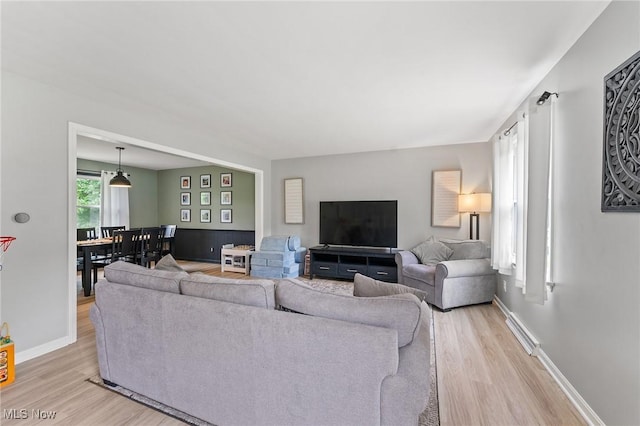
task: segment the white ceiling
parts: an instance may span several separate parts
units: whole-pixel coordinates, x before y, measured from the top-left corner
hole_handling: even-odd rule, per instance
[[[130,166],[148,169],[157,170],[177,169],[182,168],[203,166],[209,164],[201,161],[174,155],[116,141],[97,139],[85,136],[79,135],[77,139],[77,158],[90,160],[113,164],[118,164],[118,151],[115,147],[123,147],[121,164],[124,166]]]
[[[2,68],[105,102],[125,98],[174,115],[179,119],[209,131],[212,137],[231,138],[241,149],[273,159],[487,141],[608,4],[600,1],[298,2],[2,2]]]

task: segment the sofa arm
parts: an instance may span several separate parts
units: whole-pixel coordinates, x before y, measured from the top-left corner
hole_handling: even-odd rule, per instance
[[[491,275],[495,274],[495,270],[492,269],[489,259],[462,259],[460,260],[453,260],[440,262],[436,266],[436,279],[441,278],[467,277],[474,276]]]
[[[410,251],[403,251],[396,252],[395,259],[398,269],[402,269],[405,266],[412,264],[416,264],[420,263],[417,257]]]
[[[411,251],[406,251],[404,250],[396,252],[395,256],[395,260],[397,267],[397,280],[399,284],[404,284],[404,280],[403,267],[412,264],[416,264],[420,263],[418,259]]]

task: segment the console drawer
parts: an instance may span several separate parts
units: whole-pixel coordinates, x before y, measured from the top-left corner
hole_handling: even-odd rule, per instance
[[[314,261],[316,262],[312,262],[311,273],[314,275],[330,276],[334,276],[338,275],[338,264],[329,262],[320,262]]]
[[[367,275],[378,280],[390,282],[397,282],[397,268],[392,266],[370,265],[367,271]]]
[[[340,277],[353,278],[356,273],[360,273],[361,274],[366,275],[367,271],[367,266],[362,264],[340,264],[338,269],[338,273]]]

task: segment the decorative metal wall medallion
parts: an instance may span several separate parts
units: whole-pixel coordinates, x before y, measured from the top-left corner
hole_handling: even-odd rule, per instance
[[[638,52],[604,78],[604,121],[602,199],[601,208],[602,212],[615,211],[640,212],[640,52]]]

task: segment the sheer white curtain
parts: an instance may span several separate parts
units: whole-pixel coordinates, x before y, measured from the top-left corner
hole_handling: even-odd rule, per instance
[[[554,118],[556,97],[552,96],[542,105],[538,105],[531,110],[530,127],[530,150],[531,164],[535,165],[529,172],[530,189],[529,194],[529,201],[530,205],[528,221],[529,229],[536,232],[529,232],[528,236],[526,281],[527,285],[525,300],[540,304],[547,300],[547,284],[553,281],[553,251],[554,247],[553,228],[554,220],[553,191],[554,187],[553,158],[555,133],[554,124]]]
[[[115,176],[115,172],[103,170],[101,174],[101,226],[119,226],[123,225],[128,229],[130,228],[129,209],[129,188],[123,187],[113,187],[109,186],[109,181]]]
[[[492,255],[492,266],[501,274],[514,276],[515,285],[525,290],[527,234],[527,226],[528,182],[527,177],[528,165],[528,116],[524,114],[519,114],[520,118],[510,130],[494,138],[493,201],[494,199],[492,244],[494,248]]]
[[[520,114],[520,118],[512,130],[494,138],[494,194],[493,241],[492,266],[502,274],[512,276],[516,287],[520,287],[525,295],[525,300],[541,304],[547,299],[547,284],[553,283],[554,216],[553,199],[554,104],[556,99],[552,96],[545,104],[532,106],[526,114]]]

